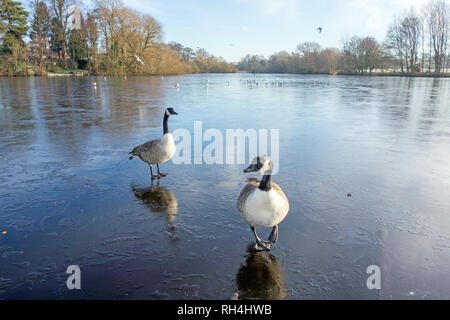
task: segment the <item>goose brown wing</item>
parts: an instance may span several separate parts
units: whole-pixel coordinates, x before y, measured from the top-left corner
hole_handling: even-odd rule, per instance
[[[237,205],[239,211],[243,211],[244,205],[249,195],[259,186],[259,182],[256,178],[251,178],[247,180],[250,182],[243,188],[238,198]]]
[[[159,149],[160,139],[156,139],[158,140],[153,140],[146,142],[145,143],[134,148],[131,152],[132,155],[137,156],[141,156],[144,154],[150,154],[158,151]]]
[[[285,194],[281,188],[276,183],[272,182],[271,181],[271,185],[272,189],[276,191],[283,199],[287,204],[288,208],[289,207],[289,203],[287,198]]]

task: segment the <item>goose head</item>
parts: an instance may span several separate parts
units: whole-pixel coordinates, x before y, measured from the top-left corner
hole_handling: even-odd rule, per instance
[[[266,171],[272,170],[273,166],[273,164],[271,160],[265,155],[261,156],[257,156],[253,158],[252,162],[249,167],[245,168],[243,172],[246,173],[253,172],[257,172],[262,173]]]
[[[178,115],[177,111],[176,113],[175,110],[172,108],[170,107],[166,109],[165,114],[168,116],[174,115]]]

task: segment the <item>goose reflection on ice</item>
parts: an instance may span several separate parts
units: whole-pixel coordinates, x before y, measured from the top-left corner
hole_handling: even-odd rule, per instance
[[[277,262],[276,257],[266,251],[262,251],[256,252],[253,247],[249,247],[246,260],[240,267],[236,276],[236,282],[240,299],[265,299],[276,300],[283,299],[286,295],[286,289],[284,283],[284,278],[281,267]]]
[[[160,185],[160,182],[158,181],[156,186],[153,185],[153,181],[150,187],[140,187],[132,186],[132,190],[137,198],[141,200],[154,212],[160,212],[166,216],[167,222],[171,224],[175,220],[178,209],[178,204],[177,200],[172,191]]]

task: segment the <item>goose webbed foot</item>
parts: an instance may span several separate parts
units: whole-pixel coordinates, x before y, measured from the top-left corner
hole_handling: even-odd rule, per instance
[[[149,165],[151,173],[151,180],[155,179],[159,179],[161,178],[160,174],[155,175],[153,172],[153,170],[152,165]],[[158,168],[159,170],[159,167]]]
[[[278,239],[278,225],[275,225],[272,230],[272,231],[269,236],[269,239],[268,239],[270,243],[276,243]]]
[[[157,166],[158,175],[161,177],[163,177],[167,176],[167,173],[164,173],[160,171],[160,167],[158,163]]]
[[[270,251],[270,243],[267,245],[260,243],[261,244],[255,243],[255,248],[254,246],[255,251]]]
[[[251,229],[255,237],[256,242],[255,246],[255,250],[260,251],[270,251],[271,245],[271,243],[267,241],[261,239],[257,234],[255,228],[251,226]]]

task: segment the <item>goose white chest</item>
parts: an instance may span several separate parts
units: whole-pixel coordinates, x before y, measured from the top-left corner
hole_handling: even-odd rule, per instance
[[[163,163],[171,159],[173,156],[175,152],[176,147],[175,146],[174,139],[171,133],[165,133],[161,140],[161,151],[160,156],[159,163]]]
[[[279,224],[286,216],[289,210],[289,205],[277,191],[272,188],[270,191],[263,191],[258,188],[256,188],[247,198],[243,207],[240,213],[241,217],[250,225],[256,227],[272,227]]]

